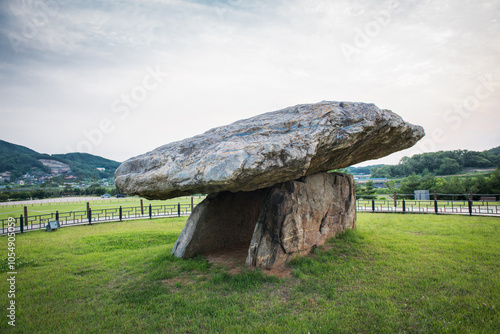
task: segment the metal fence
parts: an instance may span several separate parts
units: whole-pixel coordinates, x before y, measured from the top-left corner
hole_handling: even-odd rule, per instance
[[[405,213],[423,213],[446,214],[480,215],[500,216],[500,206],[498,202],[478,201],[464,200],[466,201],[436,200],[408,200],[404,199],[400,200],[371,200],[361,199],[356,201],[356,207],[358,212],[383,212],[388,213],[392,212]]]
[[[4,235],[10,232],[21,233],[34,230],[45,229],[48,223],[52,221],[58,221],[61,227],[113,221],[119,221],[135,219],[148,219],[166,217],[177,217],[189,215],[196,204],[192,200],[191,204],[178,204],[139,206],[110,208],[104,209],[92,209],[77,211],[63,212],[35,215],[21,215],[16,218],[10,218],[0,219],[0,234]],[[442,200],[410,200],[405,198],[394,200],[360,199],[356,200],[356,208],[358,212],[403,213],[422,213],[445,214],[480,215],[500,216],[500,202],[495,202],[463,200],[462,201]],[[14,219],[15,227],[9,228],[9,223]]]
[[[58,221],[61,227],[97,223],[112,221],[119,221],[135,219],[148,219],[166,217],[177,217],[189,215],[196,203],[184,204],[154,205],[144,206],[124,207],[101,209],[91,209],[78,211],[64,212],[57,212],[48,214],[21,216],[14,218],[10,218],[0,219],[0,234],[4,235],[10,232],[21,233],[34,230],[45,229],[47,225],[50,221]],[[9,229],[9,223],[14,220],[15,226]]]

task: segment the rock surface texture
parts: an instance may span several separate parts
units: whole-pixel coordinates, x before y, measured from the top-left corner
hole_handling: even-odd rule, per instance
[[[298,180],[281,183],[271,187],[250,192],[220,193],[209,196],[195,208],[175,245],[172,253],[178,257],[188,258],[197,254],[206,255],[224,249],[248,248],[247,265],[274,268],[284,264],[297,255],[309,254],[314,247],[322,245],[328,238],[335,236],[349,228],[354,230],[356,221],[355,198],[355,190],[352,176],[336,173],[318,173]]]
[[[382,157],[394,152],[411,147],[425,134],[422,128],[405,122],[401,117],[388,110],[381,110],[373,104],[345,102],[324,102],[300,105],[268,113],[210,130],[198,136],[165,145],[145,154],[125,161],[115,172],[115,183],[120,192],[131,195],[139,195],[149,199],[165,199],[197,193],[208,193],[251,191],[333,169],[346,167],[363,161]]]

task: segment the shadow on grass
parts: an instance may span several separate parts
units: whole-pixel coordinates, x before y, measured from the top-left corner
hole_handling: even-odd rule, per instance
[[[174,243],[178,237],[178,233],[172,233],[143,232],[139,233],[120,233],[107,235],[83,237],[80,241],[80,245],[72,250],[73,255],[83,255],[83,254],[107,252],[118,250],[133,250],[140,249]]]
[[[179,292],[183,289],[200,289],[208,291],[219,291],[225,294],[253,291],[259,289],[265,284],[274,284],[282,282],[279,278],[265,274],[259,269],[248,268],[235,275],[231,275],[224,267],[209,263],[206,258],[199,256],[188,259],[177,258],[167,253],[156,256],[148,261],[146,273],[130,281],[121,288],[117,298],[120,302],[138,304],[144,304],[154,298]],[[364,245],[362,236],[356,231],[349,230],[336,238],[330,239],[325,246],[315,250],[312,255],[296,258],[290,264],[294,269],[294,276],[301,279],[303,288],[307,289],[317,289],[317,279],[326,275],[338,274],[350,266],[349,261],[356,261]],[[327,285],[322,289],[329,289]],[[177,238],[173,234],[172,239]]]
[[[320,248],[316,248],[310,256],[300,257],[294,259],[289,263],[293,270],[293,275],[300,280],[300,284],[297,289],[304,293],[317,293],[324,296],[328,299],[332,299],[338,294],[334,293],[342,290],[341,286],[349,285],[348,278],[352,276],[353,271],[361,270],[366,266],[365,251],[366,244],[363,237],[359,231],[347,230],[346,232],[334,238],[328,240],[326,244]]]
[[[347,230],[346,232],[334,238],[329,239],[325,245],[321,247],[312,249],[313,256],[297,257],[290,262],[291,266],[299,270],[306,269],[312,265],[329,262],[337,263],[340,261],[347,261],[358,257],[364,246],[363,242],[364,238],[360,233],[354,230]]]
[[[235,275],[231,275],[224,268],[210,264],[204,257],[198,256],[188,259],[177,258],[169,254],[161,254],[151,260],[148,266],[148,273],[142,277],[134,280],[123,286],[117,298],[121,302],[139,304],[143,304],[158,296],[172,294],[174,290],[178,292],[184,287],[189,286],[195,286],[195,289],[203,289],[209,291],[224,291],[225,294],[236,292],[250,291],[254,289],[258,289],[261,285],[268,283],[275,283],[280,281],[278,278],[266,275],[259,269],[247,269]]]

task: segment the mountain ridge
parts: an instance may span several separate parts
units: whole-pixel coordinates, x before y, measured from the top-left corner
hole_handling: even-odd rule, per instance
[[[81,153],[77,152],[62,154],[50,154],[40,153],[27,147],[2,140],[0,140],[0,173],[6,172],[10,172],[13,178],[17,178],[27,173],[30,173],[33,169],[47,173],[50,173],[50,168],[42,164],[38,159],[54,160],[69,165],[73,174],[78,177],[86,178],[90,177],[103,178],[109,178],[113,177],[115,170],[121,163],[99,156],[86,153]],[[104,168],[104,170],[97,170],[97,168]]]

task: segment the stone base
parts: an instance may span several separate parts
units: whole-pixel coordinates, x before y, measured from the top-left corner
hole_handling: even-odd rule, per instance
[[[279,266],[287,262],[297,255],[308,254],[313,247],[323,245],[326,240],[339,234],[349,228],[354,229],[356,221],[355,198],[355,188],[352,176],[336,173],[318,173],[298,180],[282,183],[271,187],[250,192],[239,192],[235,193],[225,192],[210,195],[194,209],[176,243],[172,252],[177,257],[189,258],[198,254],[205,255],[224,249],[232,249],[244,246],[248,248],[247,265],[269,268]]]

